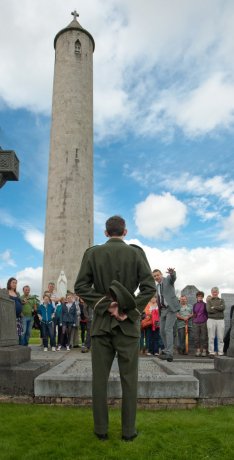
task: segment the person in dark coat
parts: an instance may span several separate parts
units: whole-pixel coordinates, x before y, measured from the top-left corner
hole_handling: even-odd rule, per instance
[[[223,340],[224,344],[223,350],[224,354],[227,354],[227,351],[229,347],[230,341],[230,336],[232,325],[232,319],[234,311],[234,305],[232,305],[230,309],[230,326],[227,331],[225,335]]]
[[[127,245],[123,240],[127,233],[124,219],[119,216],[114,216],[107,219],[105,234],[108,240],[105,244],[89,248],[84,255],[75,285],[75,291],[87,305],[93,307],[94,311],[91,331],[92,349],[92,362],[93,380],[92,384],[93,398],[94,432],[101,441],[107,439],[108,423],[107,388],[108,379],[113,360],[117,354],[122,390],[122,439],[126,441],[132,441],[137,435],[135,424],[136,412],[140,323],[141,314],[149,300],[155,295],[155,283],[144,251],[136,245]],[[135,298],[134,293],[139,286],[139,292]]]

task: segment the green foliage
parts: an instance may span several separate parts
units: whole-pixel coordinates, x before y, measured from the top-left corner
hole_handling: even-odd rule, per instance
[[[35,329],[32,329],[31,337],[30,337],[29,341],[29,345],[32,344],[40,344],[41,342],[40,335],[40,331]]]
[[[100,441],[93,435],[93,426],[92,413],[89,408],[82,408],[51,406],[0,404],[0,460],[93,460],[136,460],[184,460],[229,459],[233,458],[234,444],[233,430],[234,422],[234,407],[221,407],[213,409],[198,409],[183,411],[147,411],[139,410],[137,416],[138,438],[129,443],[121,441],[120,411],[115,409],[110,410],[110,421],[109,440],[105,442]]]

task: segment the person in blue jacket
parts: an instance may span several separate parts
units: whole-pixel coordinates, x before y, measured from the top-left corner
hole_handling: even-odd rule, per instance
[[[48,351],[48,338],[50,338],[50,343],[52,350],[52,351],[56,351],[55,345],[54,326],[53,319],[55,316],[55,310],[51,302],[50,296],[48,294],[44,294],[43,299],[43,304],[40,305],[37,310],[38,316],[41,322],[41,327],[44,350],[44,351]]]
[[[62,305],[62,312],[61,316],[62,320],[62,339],[63,343],[66,342],[66,347],[67,351],[71,351],[70,350],[73,345],[73,341],[76,324],[77,318],[77,311],[74,296],[72,293],[68,293],[66,298],[66,302]],[[57,348],[60,350],[61,346]]]

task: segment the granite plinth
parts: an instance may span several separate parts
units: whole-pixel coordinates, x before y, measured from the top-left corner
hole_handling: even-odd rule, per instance
[[[18,345],[14,345],[16,346],[5,347],[1,347],[0,350],[0,372],[3,366],[4,367],[10,367],[15,366],[22,363],[30,360],[31,354],[31,348]]]
[[[230,398],[234,397],[234,358],[224,357],[226,356],[218,357],[220,356],[214,358],[214,369],[198,369],[194,370],[194,375],[199,381],[199,398]]]
[[[29,361],[10,367],[0,367],[0,394],[15,395],[34,395],[34,380],[40,373],[44,372],[49,369],[49,364],[35,361]]]
[[[76,358],[70,358],[49,370],[45,373],[38,376],[35,380],[35,397],[53,397],[92,398],[92,376],[90,360],[80,360]],[[198,397],[199,391],[199,385],[198,381],[194,376],[188,375],[168,375],[157,359],[146,359],[141,361],[139,368],[138,391],[138,398],[194,398]],[[114,360],[109,379],[108,386],[108,398],[118,399],[122,397],[121,383],[118,369],[117,360]]]
[[[212,370],[195,370],[194,375],[199,381],[199,398],[230,398],[234,397],[234,384],[233,373],[222,373],[218,371]]]
[[[16,345],[18,344],[17,330],[16,323],[15,305],[14,301],[10,299],[8,294],[6,290],[0,290],[0,347],[6,347]]]
[[[231,357],[224,356],[222,357],[216,357],[214,361],[214,369],[220,372],[229,373],[230,373],[234,374],[234,356],[233,358]],[[234,380],[234,376],[233,374],[233,378]]]

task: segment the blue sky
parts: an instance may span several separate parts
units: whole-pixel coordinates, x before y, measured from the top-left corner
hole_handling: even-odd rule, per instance
[[[145,3],[141,0],[82,0],[76,5],[73,1],[47,0],[9,0],[1,3],[0,32],[0,147],[15,150],[20,160],[20,181],[6,184],[0,191],[0,285],[4,286],[9,276],[16,276],[20,287],[28,282],[36,293],[40,291],[43,256],[43,239],[45,219],[54,56],[53,37],[72,20],[70,13],[75,7],[80,14],[79,23],[93,35],[96,45],[94,56],[94,113],[95,243],[102,243],[104,221],[111,214],[121,214],[126,218],[128,229],[128,241],[134,241],[145,249],[152,268],[158,267],[165,271],[168,266],[177,267],[177,290],[190,283],[208,292],[213,285],[219,285],[221,292],[234,292],[234,229],[234,158],[233,151],[234,129],[234,5],[232,0],[149,0]]]

